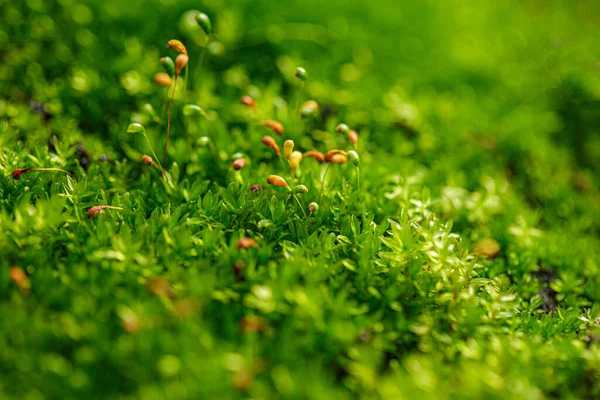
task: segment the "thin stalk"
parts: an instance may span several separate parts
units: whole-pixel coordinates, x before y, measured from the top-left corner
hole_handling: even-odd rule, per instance
[[[163,161],[163,168],[167,167],[166,166],[167,149],[169,138],[171,123],[171,114],[173,99],[175,94],[177,82],[178,80],[178,76],[176,76],[170,101],[169,105],[168,114],[168,126],[164,150]]]
[[[319,203],[321,203],[323,191],[324,191],[324,184],[327,173],[331,165],[329,162],[323,174],[321,181],[321,185],[319,197]]]
[[[296,195],[292,193],[292,197],[295,199],[303,213],[305,220],[307,217],[306,213],[299,200],[296,196]]]
[[[31,171],[55,171],[64,173],[72,177],[74,177],[74,174],[72,173],[59,168],[24,168],[20,171],[24,172]]]
[[[196,81],[197,83],[197,79],[201,70],[202,65],[204,61],[206,52],[206,49],[210,42],[212,37],[212,34],[210,37],[209,35],[206,43],[203,47],[198,59],[194,73],[193,78],[195,83]]]
[[[237,183],[241,184],[242,186],[244,183],[244,181],[240,171],[233,170],[233,177]]]
[[[185,78],[183,94],[184,97],[187,101],[187,90],[189,75],[189,66],[187,66],[185,67],[186,71],[185,74]]]
[[[86,213],[88,218],[90,219],[96,216],[97,214],[106,209],[112,209],[124,211],[122,207],[105,205],[97,205],[99,206],[94,206],[88,209],[87,213]]]
[[[294,221],[296,222],[291,225],[294,227],[294,228],[296,240],[296,242],[299,242],[298,231],[297,220]]]
[[[359,195],[359,200],[363,222],[363,224],[364,225],[366,220],[366,216],[364,211],[364,207],[362,199],[362,193],[360,181],[360,169],[357,165],[356,169],[357,173],[357,184]],[[365,227],[363,226],[363,230]]]
[[[164,117],[164,113],[168,103],[169,99],[169,89],[172,87],[170,86],[166,88],[165,95],[162,106],[161,107],[161,112],[160,114],[162,119]],[[161,120],[161,126],[163,121],[165,120]]]
[[[152,165],[158,170],[161,175],[161,177],[163,176],[163,172],[162,168],[161,168],[159,163],[155,162],[153,162]]]
[[[113,209],[123,211],[124,209],[124,208],[116,206],[111,206],[107,205],[105,206],[101,206],[105,209]]]
[[[301,83],[298,95],[296,102],[295,110],[296,114],[297,117],[300,118],[300,108],[301,100],[303,96],[303,94],[305,82],[301,82]]]
[[[302,133],[301,132],[301,119],[300,110],[301,100],[303,96],[304,87],[305,83],[306,82],[302,81],[300,87],[296,101],[296,106],[294,107],[295,113],[295,118],[292,118],[292,121],[294,121],[294,125],[297,123],[299,128],[298,130],[298,134]],[[296,121],[297,118],[297,122]]]
[[[143,135],[145,138],[154,158],[158,163],[158,159],[159,160],[147,136],[148,135],[144,133],[144,135]],[[159,167],[159,164],[155,163],[152,164],[155,164],[161,173],[162,175],[162,168]]]
[[[294,186],[296,186],[298,184],[296,175],[295,171],[292,171],[291,174],[292,181]]]

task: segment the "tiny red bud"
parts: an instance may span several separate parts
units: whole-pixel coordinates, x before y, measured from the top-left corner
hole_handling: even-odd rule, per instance
[[[19,267],[14,266],[9,269],[9,277],[12,282],[21,290],[27,290],[31,287],[25,270]]]
[[[366,329],[365,329],[360,333],[359,338],[362,342],[366,342],[370,341],[373,336],[373,334],[370,330]]]
[[[233,386],[240,391],[246,391],[250,388],[253,383],[254,379],[254,374],[252,370],[247,368],[246,368],[236,371],[233,377]]]
[[[70,176],[74,176],[73,174],[67,171],[63,170],[59,168],[39,168],[35,167],[37,168],[21,168],[13,170],[12,174],[13,178],[13,179],[17,180],[21,178],[22,174],[29,171],[52,171],[64,173]]]
[[[252,185],[251,187],[251,191],[256,192],[261,190],[263,188],[259,185]]]
[[[251,108],[256,108],[256,101],[251,97],[246,95],[241,98],[241,104],[245,105]]]
[[[153,295],[159,297],[163,297],[174,298],[174,291],[172,285],[166,279],[160,278],[154,278],[149,281],[148,287],[148,291]]]
[[[244,333],[253,332],[258,332],[263,330],[267,326],[265,319],[257,316],[245,316],[240,322],[240,328]]]
[[[174,302],[172,310],[173,315],[180,318],[185,318],[189,317],[193,315],[198,311],[199,307],[196,300],[189,298],[183,299]]]
[[[151,165],[153,164],[153,160],[150,156],[146,155],[143,155],[142,158],[142,162],[146,165]]]
[[[239,249],[247,249],[251,247],[253,247],[258,248],[259,246],[257,242],[253,239],[248,237],[244,237],[240,239],[239,239],[236,246]]]
[[[124,330],[128,333],[133,334],[139,331],[141,327],[141,323],[139,318],[135,313],[131,312],[122,317],[122,326]]]
[[[239,158],[235,160],[234,160],[232,164],[233,168],[237,171],[243,169],[246,163],[246,160],[243,158]]]
[[[91,218],[95,217],[98,213],[104,210],[106,208],[103,206],[93,206],[95,207],[91,207],[87,212],[87,217],[91,219]]]
[[[14,169],[12,173],[13,179],[17,180],[20,179],[23,173],[24,171],[25,173],[25,169]]]
[[[237,260],[233,265],[232,269],[236,280],[241,281],[245,280],[243,273],[243,269],[245,268],[244,262],[241,260]]]
[[[104,205],[100,205],[98,206],[94,206],[89,209],[88,210],[86,214],[89,219],[90,217],[90,219],[94,217],[98,214],[106,209],[110,209],[123,210],[123,208],[119,207]]]
[[[13,179],[17,180],[21,178],[22,174],[29,171],[51,171],[60,172],[68,175],[72,177],[74,176],[74,174],[59,168],[39,168],[36,167],[32,168],[20,168],[13,170],[12,174],[13,178]]]

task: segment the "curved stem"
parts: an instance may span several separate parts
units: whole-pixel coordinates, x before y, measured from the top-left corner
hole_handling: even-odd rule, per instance
[[[159,163],[157,162],[153,162],[152,165],[158,170],[161,175],[162,178],[163,175],[163,171]]]
[[[211,40],[212,36],[208,36],[207,42],[206,43],[203,47],[198,59],[194,73],[193,78],[193,82],[196,83],[198,77],[201,70],[202,64],[203,64],[206,52],[206,49],[209,44]]]
[[[300,207],[300,209],[302,210],[305,220],[307,217],[306,213],[299,200],[294,193],[293,195],[292,193],[292,196],[296,201]]]
[[[156,160],[156,163],[152,163],[155,164],[161,173],[162,175],[162,169],[158,163],[158,159],[159,160],[147,136],[147,134],[144,134],[144,136],[155,160]]]
[[[102,206],[103,208],[110,209],[120,210],[123,211],[124,209],[124,208],[116,206],[112,206],[106,205],[107,206]]]
[[[58,168],[25,168],[21,171],[23,172],[30,171],[55,171],[64,173],[72,177],[74,177],[74,174],[65,170]]]
[[[169,105],[168,114],[168,125],[165,143],[163,158],[163,169],[166,165],[167,150],[168,144],[170,131],[171,123],[171,114],[173,99],[175,94],[177,82],[178,80],[178,76],[176,76],[170,101]]]

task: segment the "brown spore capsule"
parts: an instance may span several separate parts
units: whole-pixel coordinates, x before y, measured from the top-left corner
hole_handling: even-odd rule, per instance
[[[244,237],[240,239],[239,239],[236,245],[237,249],[247,249],[251,247],[253,247],[258,248],[259,246],[257,242],[253,239],[248,237]]]
[[[245,167],[246,161],[244,158],[239,158],[235,160],[234,160],[232,164],[233,169],[237,171],[238,171]]]
[[[270,128],[274,132],[279,135],[282,135],[284,132],[284,128],[283,124],[277,121],[273,120],[265,120],[261,122],[261,125]]]

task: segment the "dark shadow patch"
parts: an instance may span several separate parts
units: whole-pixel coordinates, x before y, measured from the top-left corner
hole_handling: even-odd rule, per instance
[[[548,287],[541,290],[537,294],[542,298],[543,302],[541,308],[547,313],[552,312],[553,317],[557,307],[556,293],[552,288]]]
[[[581,81],[574,77],[566,77],[555,91],[555,109],[562,122],[562,128],[553,134],[553,138],[556,143],[569,149],[573,154],[573,158],[580,168],[589,168],[596,171],[598,167],[597,161],[599,156],[594,147],[587,144],[597,140],[600,133],[600,99],[587,89]]]
[[[551,282],[557,278],[557,272],[556,267],[549,269],[540,269],[536,271],[531,272],[531,275],[535,277],[544,287],[543,289],[538,292],[538,294],[543,301],[541,307],[544,312],[548,313],[552,312],[553,317],[557,308],[558,304],[557,297],[556,299],[557,292],[550,287]]]

